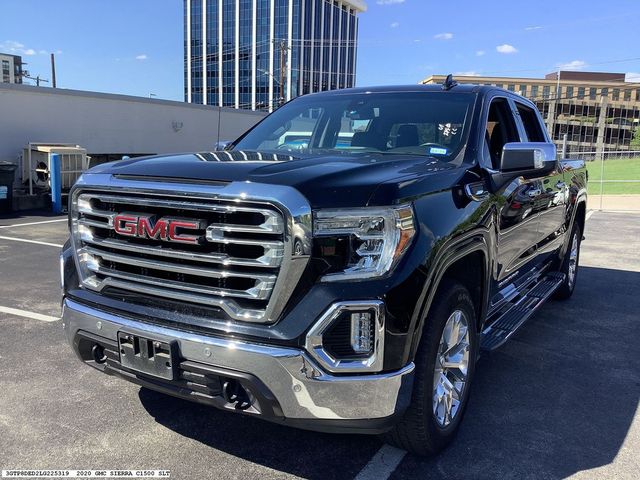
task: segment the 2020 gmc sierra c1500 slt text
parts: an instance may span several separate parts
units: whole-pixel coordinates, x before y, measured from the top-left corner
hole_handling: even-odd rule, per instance
[[[434,454],[452,440],[462,420],[479,352],[500,347],[549,297],[568,299],[574,290],[585,219],[587,174],[583,162],[556,160],[556,150],[533,103],[523,97],[495,87],[458,85],[450,78],[444,85],[350,89],[301,96],[282,106],[222,151],[123,160],[87,170],[70,192],[70,237],[61,254],[64,330],[77,355],[85,364],[151,389],[221,408],[293,426],[322,431],[384,434],[386,441],[418,454]]]

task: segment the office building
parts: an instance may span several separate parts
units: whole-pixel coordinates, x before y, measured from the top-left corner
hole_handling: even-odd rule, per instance
[[[566,133],[569,152],[596,152],[626,150],[637,150],[633,135],[640,136],[640,83],[626,82],[624,73],[561,71],[550,73],[541,79],[531,78],[465,76],[454,76],[459,83],[469,83],[496,86],[507,89],[529,98],[536,103],[543,116],[554,141],[560,146]],[[425,79],[420,83],[443,83],[446,75],[435,75]]]
[[[358,28],[358,14],[366,10],[366,4],[361,0],[184,0],[185,36],[185,98],[186,102],[260,110],[271,110],[284,102],[302,94],[354,86]]]
[[[22,68],[22,57],[9,54],[0,53],[1,81],[3,83],[16,83],[21,84],[23,75]]]

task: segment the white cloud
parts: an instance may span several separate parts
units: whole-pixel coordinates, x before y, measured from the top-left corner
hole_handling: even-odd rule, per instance
[[[443,33],[441,33],[434,35],[434,38],[440,40],[449,40],[453,38],[453,33],[447,32]]]
[[[400,26],[400,23],[398,22],[392,22],[390,25],[391,28],[396,28]]]
[[[483,56],[487,53],[483,50],[480,50],[476,51],[476,56]]]
[[[149,57],[145,54],[140,54],[135,57],[136,60],[147,60],[148,58]]]
[[[518,50],[513,46],[509,44],[504,44],[496,46],[496,50],[498,53],[507,54],[513,54],[518,52]]]
[[[401,4],[405,2],[405,0],[377,0],[376,4],[377,3],[379,5],[386,5]]]
[[[38,54],[44,55],[48,55],[50,53],[48,51],[43,49],[37,50],[32,48],[28,48],[20,42],[11,40],[7,40],[0,43],[0,51],[11,54],[25,56],[32,56]],[[55,53],[61,53],[59,50]]]
[[[481,76],[481,74],[475,71],[462,71],[460,72],[456,72],[452,75],[457,76],[469,76],[474,77]]]
[[[531,31],[538,30],[544,28],[541,26],[529,26],[524,28],[525,31]]]
[[[586,66],[586,62],[582,60],[573,60],[573,61],[566,63],[556,65],[559,69],[564,70],[580,70]]]
[[[628,82],[635,82],[640,83],[640,72],[628,72],[630,73],[626,73],[625,81]]]

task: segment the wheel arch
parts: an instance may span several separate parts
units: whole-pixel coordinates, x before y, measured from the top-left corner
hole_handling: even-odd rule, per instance
[[[431,274],[426,282],[416,307],[409,330],[410,340],[408,344],[407,359],[413,359],[420,343],[426,320],[436,294],[444,279],[452,279],[464,285],[469,291],[474,302],[478,331],[481,328],[487,308],[489,296],[490,279],[493,259],[490,253],[488,234],[484,232],[476,232],[457,240],[454,244],[442,249],[434,263]]]

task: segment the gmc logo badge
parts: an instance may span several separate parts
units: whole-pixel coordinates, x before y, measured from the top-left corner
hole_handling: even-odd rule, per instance
[[[189,234],[185,231],[202,230],[207,226],[205,220],[197,220],[163,217],[156,220],[154,215],[143,215],[127,213],[122,213],[115,216],[113,221],[114,229],[116,233],[123,236],[152,239],[173,242],[192,244],[198,244],[204,236]]]

